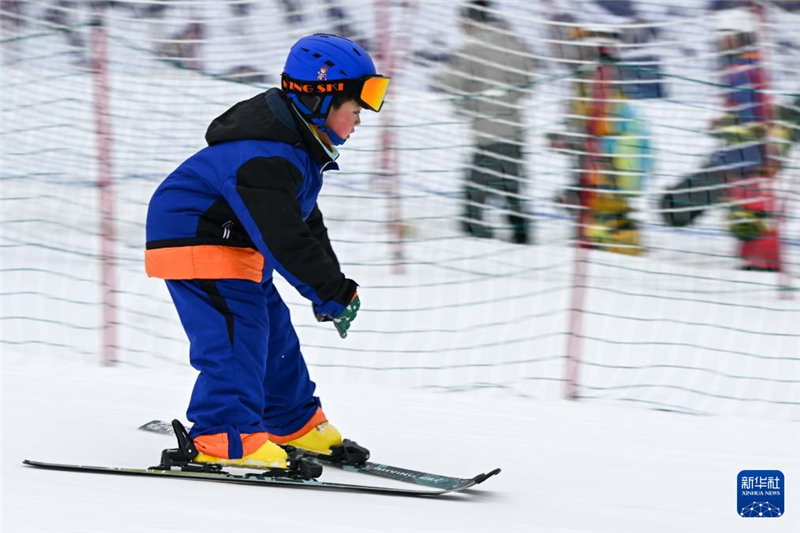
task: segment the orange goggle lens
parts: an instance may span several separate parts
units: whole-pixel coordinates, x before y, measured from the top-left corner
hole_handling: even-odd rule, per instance
[[[381,109],[391,79],[387,77],[374,76],[365,80],[361,89],[360,98],[361,102],[370,109],[377,112]]]

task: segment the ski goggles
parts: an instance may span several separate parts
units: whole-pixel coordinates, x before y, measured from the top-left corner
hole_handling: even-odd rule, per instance
[[[282,77],[282,88],[284,92],[292,92],[300,96],[322,96],[331,95],[339,92],[343,92],[357,101],[361,106],[376,112],[381,110],[390,81],[389,77],[377,75],[367,75],[354,80],[332,80],[304,81],[291,78],[284,73]]]

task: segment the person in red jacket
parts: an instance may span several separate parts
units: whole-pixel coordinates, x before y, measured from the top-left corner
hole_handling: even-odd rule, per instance
[[[731,185],[726,195],[730,204],[729,221],[731,232],[739,240],[738,251],[744,270],[780,271],[781,263],[776,198],[772,188],[772,183],[781,166],[775,152],[776,146],[770,139],[774,121],[774,110],[767,91],[768,82],[758,46],[754,14],[741,8],[722,11],[717,31],[717,47],[720,57],[725,113],[713,122],[714,135],[725,141],[722,160],[726,182]]]

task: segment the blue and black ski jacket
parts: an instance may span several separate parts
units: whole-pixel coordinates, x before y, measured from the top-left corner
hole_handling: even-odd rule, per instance
[[[146,271],[149,276],[167,279],[245,279],[260,283],[269,279],[275,269],[315,305],[316,312],[337,315],[349,303],[356,290],[356,283],[344,276],[331,246],[317,201],[325,170],[338,169],[333,157],[323,146],[310,127],[290,106],[277,88],[235,105],[211,123],[206,134],[208,146],[189,158],[161,183],[150,200],[146,228]]]

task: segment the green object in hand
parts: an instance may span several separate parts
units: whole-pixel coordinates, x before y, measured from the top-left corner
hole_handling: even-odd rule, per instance
[[[347,338],[347,332],[351,324],[355,319],[360,308],[360,300],[356,291],[350,302],[339,315],[335,316],[333,319],[334,324],[341,338]]]
[[[731,210],[728,219],[730,230],[736,238],[745,242],[754,240],[760,237],[767,231],[767,227],[765,223],[766,213],[753,211],[739,208]]]

